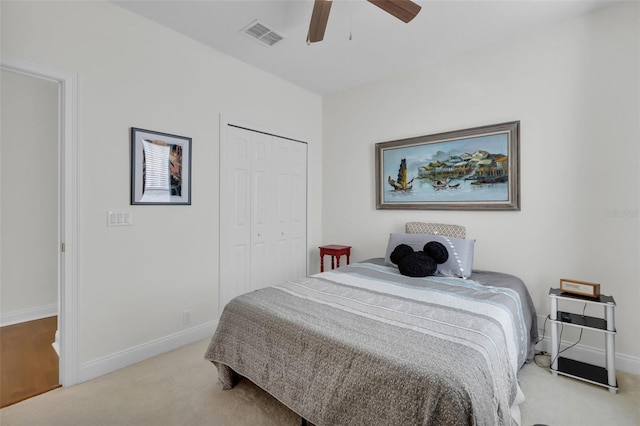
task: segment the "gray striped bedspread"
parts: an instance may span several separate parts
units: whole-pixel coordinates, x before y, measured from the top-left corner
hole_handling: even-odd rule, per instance
[[[315,425],[499,425],[520,424],[519,405],[524,398],[517,382],[517,371],[532,354],[537,334],[536,315],[529,294],[521,280],[509,275],[490,272],[476,272],[468,279],[434,277],[412,278],[400,275],[396,269],[376,262],[363,262],[245,294],[229,301],[204,357],[216,365],[220,382],[225,389],[230,389],[244,376]]]

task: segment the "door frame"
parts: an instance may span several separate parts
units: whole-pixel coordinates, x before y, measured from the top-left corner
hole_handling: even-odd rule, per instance
[[[70,386],[78,383],[79,372],[78,353],[78,312],[79,238],[78,167],[79,163],[78,140],[78,82],[79,78],[77,73],[25,59],[3,52],[0,57],[0,68],[33,77],[52,81],[58,84],[59,128],[58,134],[59,168],[58,184],[59,192],[58,212],[59,218],[58,237],[59,241],[58,260],[58,330],[60,339],[59,360],[59,379],[62,386]]]

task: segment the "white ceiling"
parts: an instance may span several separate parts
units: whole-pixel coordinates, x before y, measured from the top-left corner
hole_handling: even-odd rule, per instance
[[[457,0],[417,1],[423,8],[414,20],[406,24],[364,0],[334,0],[324,40],[307,46],[306,38],[313,4],[313,0],[236,0],[230,1],[208,0],[112,0],[118,5],[210,46],[215,49],[273,74],[320,95],[325,95],[443,60],[481,46],[520,36],[560,20],[613,4],[614,0],[503,0],[497,1],[481,0],[461,1]],[[273,46],[267,47],[243,34],[241,30],[257,19],[287,38]]]

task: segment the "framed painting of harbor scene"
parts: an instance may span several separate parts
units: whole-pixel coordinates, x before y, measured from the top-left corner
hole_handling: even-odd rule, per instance
[[[519,121],[510,122],[405,139],[376,143],[375,161],[376,179],[376,209],[478,210],[520,210],[519,153]]]

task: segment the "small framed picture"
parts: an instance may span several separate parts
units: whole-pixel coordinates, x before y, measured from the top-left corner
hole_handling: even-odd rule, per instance
[[[191,138],[137,128],[131,128],[131,205],[191,205]]]
[[[564,278],[560,280],[560,287],[561,291],[568,293],[594,298],[598,298],[600,295],[600,283],[593,283]]]

